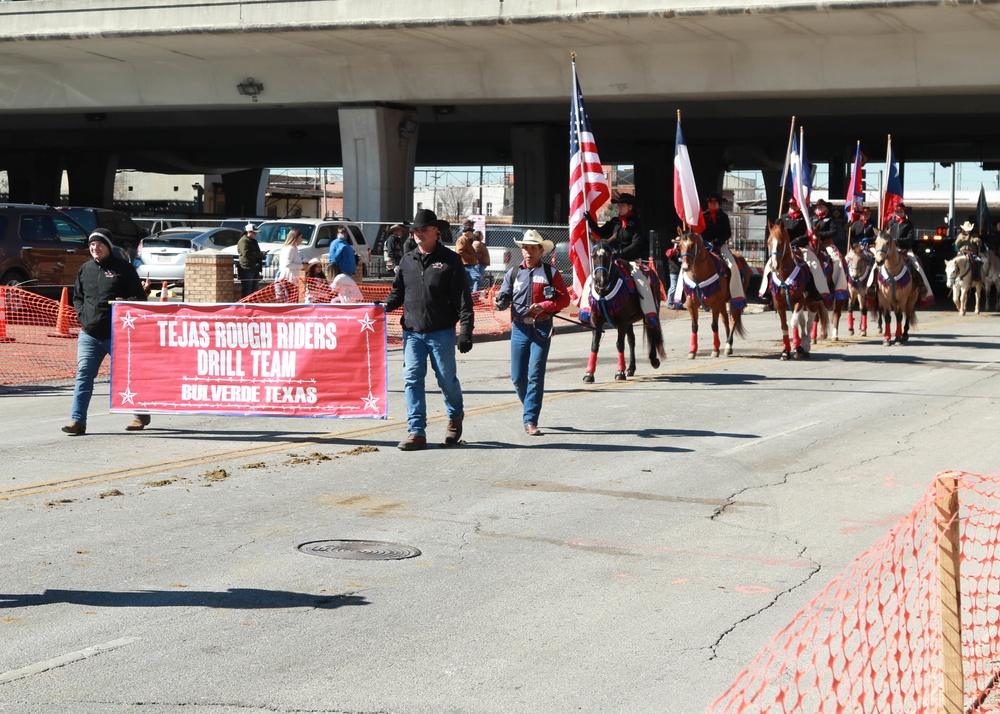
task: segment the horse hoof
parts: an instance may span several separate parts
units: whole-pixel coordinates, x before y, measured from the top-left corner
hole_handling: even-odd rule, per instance
[[[731,346],[727,346],[725,353],[727,356],[731,356],[733,353],[733,347]]]
[[[696,358],[696,352],[690,352],[688,358],[688,359],[693,360]]]
[[[626,371],[626,376],[629,377],[633,377],[635,374],[635,368],[631,368]],[[659,365],[653,365],[655,367]]]
[[[867,336],[867,332],[866,330],[862,330],[860,333],[861,338],[862,337],[866,337]]]
[[[856,333],[855,332],[853,328],[849,328],[848,333],[851,337],[852,336]]]
[[[808,359],[809,355],[802,347],[796,347],[794,354],[795,359]]]
[[[583,380],[584,383],[594,383],[595,379],[594,378],[594,374],[592,373],[585,373]]]
[[[716,358],[720,356],[720,354],[719,350],[713,350],[711,354],[712,358]]]
[[[650,359],[650,364],[653,369],[658,369],[661,364],[660,360],[654,357]],[[634,370],[631,371],[630,376],[634,375]]]
[[[908,334],[904,334],[901,339],[902,344],[907,344],[909,339],[909,338]]]
[[[614,380],[617,381],[625,381],[627,380],[626,373],[624,372],[616,372],[614,376]]]
[[[883,342],[883,346],[891,346],[892,344],[891,340],[888,339],[884,339]]]
[[[788,361],[790,358],[790,354],[788,350],[785,350],[781,352],[780,359],[783,361]]]

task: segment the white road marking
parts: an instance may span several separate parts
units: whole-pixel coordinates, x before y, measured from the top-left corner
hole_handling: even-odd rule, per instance
[[[785,436],[820,424],[822,422],[812,422],[791,428],[785,431],[743,443],[722,452],[718,455],[727,456],[751,447],[757,446],[765,442]]]
[[[111,650],[127,645],[138,640],[138,637],[127,637],[66,654],[21,668],[0,674],[0,684],[19,679],[60,667]]]

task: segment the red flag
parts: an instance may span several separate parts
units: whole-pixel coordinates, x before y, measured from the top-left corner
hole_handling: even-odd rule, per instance
[[[681,129],[680,112],[678,116],[675,141],[674,174],[674,199],[675,209],[680,219],[696,233],[700,234],[705,230],[706,226],[700,204],[693,172],[686,144]]]
[[[573,292],[578,300],[582,295],[584,285],[591,272],[589,230],[583,213],[588,212],[593,216],[610,198],[610,193],[587,117],[576,71],[574,58],[573,65],[573,96],[570,125],[570,155],[569,255],[573,270]]]

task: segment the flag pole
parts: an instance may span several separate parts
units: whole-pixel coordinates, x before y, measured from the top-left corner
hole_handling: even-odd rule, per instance
[[[686,221],[686,214],[682,219],[682,223],[686,231],[690,231],[690,224]],[[676,112],[677,116],[677,122],[679,126],[681,123],[681,110],[677,108]]]
[[[573,116],[578,139],[582,140],[582,130],[580,114],[580,110],[578,102],[579,93],[578,78],[576,70],[576,51],[570,51],[571,59],[573,79]],[[586,245],[586,253],[588,257],[588,264],[591,274],[593,270],[593,266],[589,264],[589,258],[592,249],[591,240],[591,231],[589,223],[584,216],[584,221],[586,225],[585,235]],[[584,208],[585,214],[590,211],[586,199],[586,190],[580,191],[584,197]]]
[[[885,230],[884,222],[885,222],[884,210],[885,206],[886,190],[888,182],[891,165],[891,134],[887,134],[887,141],[885,177],[882,183],[879,206],[879,231]]]
[[[782,209],[785,203],[785,180],[788,172],[790,160],[790,155],[794,132],[796,117],[793,115],[791,119],[791,124],[783,171],[781,178],[781,197],[779,203],[779,207],[778,220],[780,221]]]

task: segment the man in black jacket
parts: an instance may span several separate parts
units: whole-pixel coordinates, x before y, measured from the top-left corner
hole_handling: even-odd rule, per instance
[[[110,232],[101,227],[90,233],[88,247],[93,260],[86,263],[79,270],[74,289],[74,305],[81,328],[78,339],[78,366],[71,413],[71,422],[61,430],[72,436],[85,435],[88,408],[93,394],[94,381],[104,359],[111,352],[112,312],[110,303],[117,300],[146,301],[146,291],[132,264],[115,254]],[[125,430],[139,431],[150,423],[150,416],[137,414]]]
[[[424,209],[417,211],[412,224],[417,249],[403,254],[385,305],[386,312],[390,312],[402,305],[404,395],[407,407],[408,435],[397,447],[402,451],[426,450],[426,416],[425,379],[429,357],[442,392],[449,420],[446,430],[445,445],[459,444],[463,429],[464,407],[461,386],[457,376],[455,349],[465,354],[471,350],[474,318],[472,297],[461,257],[441,243],[441,236],[451,232],[448,223],[438,219],[433,211]],[[460,321],[462,326],[456,342],[455,327]]]
[[[731,223],[729,217],[721,208],[723,198],[721,193],[713,192],[708,195],[707,202],[707,209],[702,213],[706,226],[702,236],[704,241],[709,245],[713,253],[722,258],[730,270],[730,294],[734,308],[739,309],[745,309],[746,301],[742,280],[738,265],[728,243],[732,236]]]

